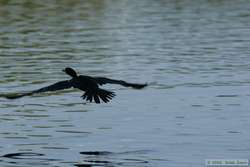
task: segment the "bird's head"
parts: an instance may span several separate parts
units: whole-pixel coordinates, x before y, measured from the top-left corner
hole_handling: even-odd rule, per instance
[[[77,75],[76,71],[69,67],[65,67],[67,68],[63,69],[63,73],[64,72],[74,78],[75,77],[77,77]]]

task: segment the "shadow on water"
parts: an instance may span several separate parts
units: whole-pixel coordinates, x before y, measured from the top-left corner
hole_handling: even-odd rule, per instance
[[[5,162],[7,164],[14,164],[19,166],[20,165],[48,165],[50,162],[55,161],[61,161],[58,159],[44,158],[45,155],[40,153],[28,152],[21,152],[17,153],[11,153],[3,155],[2,158],[3,159],[2,162]]]
[[[150,150],[140,150],[138,151],[133,151],[121,152],[113,153],[115,152],[101,151],[88,151],[80,152],[80,154],[84,156],[83,159],[83,163],[77,164],[75,164],[75,166],[80,167],[85,166],[83,165],[96,166],[137,166],[149,164],[149,161],[142,157],[138,156],[139,155],[143,156],[143,155],[149,151]]]
[[[24,164],[31,165],[48,165],[53,162],[58,162],[58,164],[69,164],[73,166],[79,167],[106,166],[112,167],[119,166],[146,166],[151,163],[147,160],[145,160],[145,154],[151,151],[147,150],[139,150],[135,151],[118,152],[100,151],[84,151],[79,153],[82,157],[80,161],[82,161],[80,163],[72,162],[65,162],[64,160],[58,159],[46,158],[46,155],[41,153],[29,152],[24,152],[10,153],[2,155],[2,160],[0,161],[7,163],[7,164],[26,165]]]

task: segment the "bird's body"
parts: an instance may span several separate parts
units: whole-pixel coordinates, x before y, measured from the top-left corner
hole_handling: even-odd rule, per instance
[[[119,84],[126,87],[130,87],[138,89],[140,89],[146,86],[148,84],[138,84],[130,83],[120,80],[116,80],[103,77],[94,77],[82,75],[77,75],[77,73],[71,68],[65,68],[63,71],[72,77],[70,80],[60,81],[56,83],[40,89],[29,92],[17,94],[15,95],[5,95],[4,97],[8,98],[9,99],[14,99],[39,93],[53,91],[61,90],[71,88],[76,88],[81,90],[85,92],[82,96],[83,99],[87,99],[85,100],[88,101],[92,102],[93,99],[96,103],[101,103],[101,100],[106,103],[110,101],[115,95],[115,93],[110,91],[99,88],[99,86],[100,86],[104,84]]]

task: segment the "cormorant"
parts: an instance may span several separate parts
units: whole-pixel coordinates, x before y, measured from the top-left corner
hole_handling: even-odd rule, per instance
[[[70,67],[66,67],[63,71],[67,74],[73,78],[69,80],[67,80],[61,81],[43,88],[29,92],[17,94],[15,95],[11,95],[3,96],[9,99],[13,99],[20,98],[22,97],[44,92],[61,90],[71,88],[77,88],[85,92],[81,97],[87,101],[92,102],[93,99],[95,103],[99,103],[102,101],[101,100],[106,103],[110,101],[115,95],[115,93],[110,91],[99,88],[99,86],[103,85],[104,84],[118,84],[127,87],[131,87],[136,89],[140,89],[145,87],[148,84],[143,84],[129,83],[122,80],[108,79],[110,78],[100,77],[94,77],[82,75],[77,75],[76,71]]]

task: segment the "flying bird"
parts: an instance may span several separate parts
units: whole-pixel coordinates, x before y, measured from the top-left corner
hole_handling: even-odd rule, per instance
[[[102,77],[94,77],[83,75],[77,75],[76,71],[70,67],[66,67],[63,71],[70,76],[71,76],[71,79],[69,80],[60,81],[56,83],[43,88],[28,92],[24,93],[21,93],[13,95],[0,95],[3,97],[10,99],[15,99],[20,98],[25,96],[29,96],[34,94],[52,91],[56,91],[71,88],[77,88],[85,92],[81,97],[87,101],[91,102],[94,101],[95,103],[99,103],[102,101],[106,103],[110,101],[115,95],[115,93],[111,91],[106,90],[99,87],[105,84],[117,84],[121,85],[125,87],[131,87],[137,89],[141,89],[148,85],[146,84],[129,83],[127,82],[122,80],[118,80]]]

